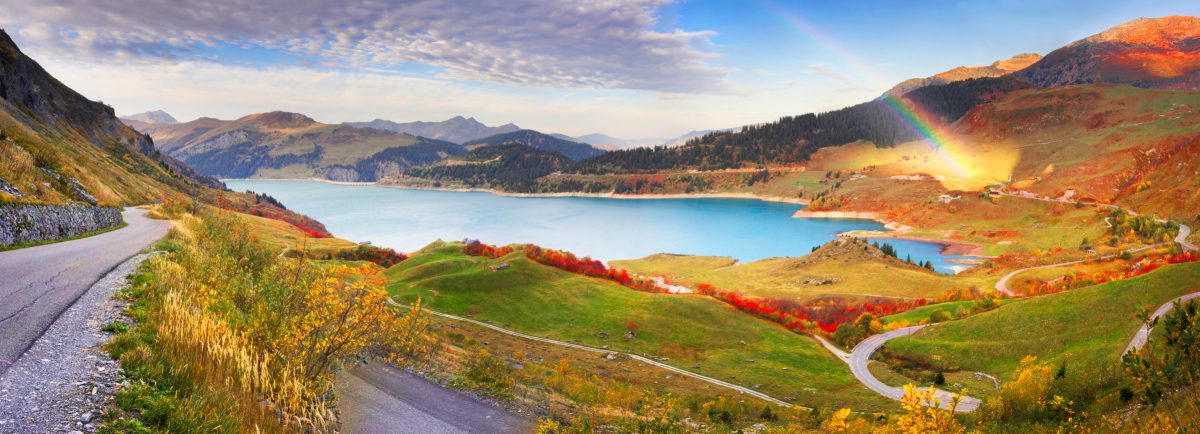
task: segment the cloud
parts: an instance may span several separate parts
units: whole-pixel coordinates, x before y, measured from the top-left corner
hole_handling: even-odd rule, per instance
[[[835,79],[843,83],[849,83],[852,81],[849,76],[841,72],[831,68],[825,64],[819,63],[812,63],[807,66],[807,71],[812,74],[819,75]]]
[[[0,0],[3,8],[0,24],[15,32],[19,42],[72,57],[114,63],[147,61],[177,63],[198,60],[218,60],[223,47],[262,48],[312,58],[326,68],[393,68],[415,63],[436,67],[446,78],[484,81],[532,87],[613,88],[684,93],[724,94],[730,91],[725,72],[706,63],[717,54],[706,50],[714,31],[655,31],[655,10],[670,0],[607,0],[592,2],[563,2],[555,0],[333,1],[234,0],[192,1],[150,0],[139,2],[115,0]]]

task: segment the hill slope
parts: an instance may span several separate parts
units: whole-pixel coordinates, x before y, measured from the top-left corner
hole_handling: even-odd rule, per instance
[[[1023,69],[1042,59],[1041,55],[1034,53],[1022,53],[1007,59],[998,61],[986,66],[967,67],[961,66],[924,78],[915,78],[903,81],[887,91],[886,94],[894,96],[901,96],[916,89],[928,86],[944,84],[974,78],[997,77],[1009,74]]]
[[[1126,83],[1140,87],[1195,90],[1200,89],[1200,17],[1172,16],[1152,19],[1145,18],[1134,20],[1068,45],[1052,52],[1030,67],[1016,73],[1015,76],[1041,87],[1046,87],[1088,83]]]
[[[886,408],[886,403],[855,383],[845,366],[811,339],[790,332],[772,323],[741,313],[720,302],[703,296],[656,294],[635,291],[606,280],[580,276],[530,260],[521,252],[492,260],[464,255],[462,244],[438,243],[419,251],[409,259],[385,271],[389,292],[401,302],[409,302],[420,296],[431,309],[490,322],[525,333],[647,355],[685,369],[755,388],[773,396],[794,397],[796,403],[809,406],[852,405],[856,408]],[[510,266],[495,272],[488,267],[504,263]],[[630,329],[636,329],[635,337],[627,339],[622,336]]]
[[[670,282],[694,288],[702,283],[756,297],[804,301],[833,297],[855,299],[895,298],[900,299],[933,298],[965,282],[947,275],[938,274],[887,255],[858,238],[839,238],[828,243],[806,256],[772,258],[741,264],[731,258],[659,254],[635,260],[612,261],[612,265],[641,274],[666,277]]]
[[[461,143],[494,135],[517,131],[521,129],[512,123],[495,127],[491,127],[479,122],[474,118],[465,118],[460,115],[453,118],[438,122],[429,122],[421,121],[402,123],[380,119],[367,122],[349,122],[345,124],[357,127],[372,128],[424,137],[456,143]]]
[[[1104,366],[1118,362],[1122,351],[1139,327],[1137,312],[1144,307],[1157,306],[1183,294],[1195,292],[1195,278],[1200,272],[1200,263],[1176,264],[1138,277],[1010,303],[991,311],[931,327],[912,336],[896,339],[887,344],[891,350],[923,359],[931,359],[936,366],[961,368],[999,374],[1013,370],[1024,356],[1035,355],[1040,361],[1055,364],[1065,363],[1075,372],[1099,373]]]
[[[213,176],[233,178],[299,178],[318,177],[341,181],[373,181],[381,177],[392,175],[407,167],[430,164],[449,156],[463,154],[462,148],[452,143],[370,128],[324,124],[297,113],[271,112],[250,115],[231,121],[203,118],[180,124],[155,124],[144,126],[155,139],[160,149],[194,166],[202,172]]]
[[[0,31],[0,192],[0,200],[17,199],[47,203],[78,202],[113,205],[150,202],[198,188],[203,183],[213,183],[211,179],[195,177],[189,168],[168,157],[159,154],[149,137],[129,128],[117,119],[112,108],[85,98],[51,76],[34,61],[21,52],[5,32]]]
[[[486,146],[508,144],[521,144],[546,151],[559,153],[572,160],[578,161],[591,157],[604,154],[604,151],[587,144],[563,139],[531,130],[521,130],[513,132],[495,135],[463,143],[464,147],[471,149]]]

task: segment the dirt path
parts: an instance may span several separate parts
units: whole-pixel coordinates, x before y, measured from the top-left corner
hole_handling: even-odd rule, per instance
[[[525,334],[479,321],[426,309],[430,313],[444,318],[473,324],[513,336],[535,341],[597,353],[606,354],[623,354],[635,360],[679,374],[733,390],[745,394],[785,407],[795,407],[791,403],[775,398],[755,390],[685,370],[638,355],[624,352],[598,348]],[[394,306],[406,307],[389,298],[388,303]]]

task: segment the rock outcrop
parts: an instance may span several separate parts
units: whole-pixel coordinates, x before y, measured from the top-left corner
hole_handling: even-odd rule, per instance
[[[115,207],[102,207],[75,205],[40,205],[13,203],[0,205],[0,247],[20,243],[55,240],[114,227],[122,223],[121,210]]]

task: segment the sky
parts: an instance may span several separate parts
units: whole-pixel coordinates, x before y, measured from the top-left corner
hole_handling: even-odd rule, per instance
[[[576,135],[600,132],[623,138],[669,138],[694,130],[725,128],[770,121],[783,116],[830,110],[870,100],[904,79],[927,76],[961,65],[983,65],[1024,52],[1044,53],[1139,16],[1200,15],[1200,2],[1149,0],[1127,1],[880,1],[861,2],[742,0],[601,0],[581,2],[542,0],[473,1],[305,0],[0,0],[0,26],[35,60],[67,85],[126,114],[162,109],[184,122],[202,116],[229,119],[272,110],[298,111],[326,123],[377,119],[437,121],[463,114],[493,126],[512,122],[525,128]]]

